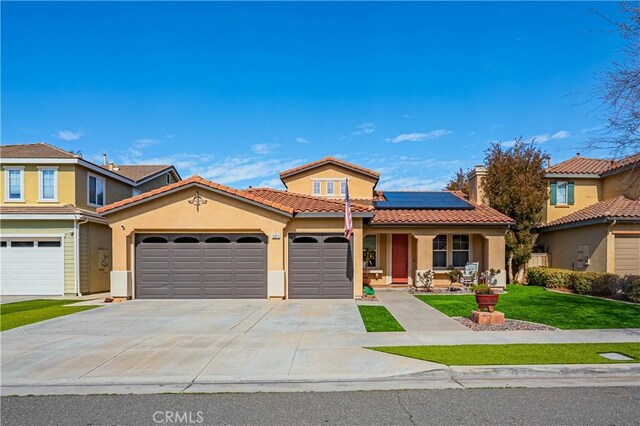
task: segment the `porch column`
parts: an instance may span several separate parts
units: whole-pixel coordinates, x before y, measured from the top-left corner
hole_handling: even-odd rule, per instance
[[[363,219],[359,218],[353,218],[354,231],[352,237],[354,260],[353,258],[354,274],[353,280],[354,290],[354,298],[358,298],[362,296],[363,288],[363,263],[362,259],[363,247]]]
[[[433,270],[433,240],[436,235],[435,234],[431,235],[414,235],[417,241],[416,248],[417,248],[416,259],[416,280],[417,278],[417,273],[422,273],[428,270]]]
[[[497,278],[497,285],[501,287],[506,287],[506,274],[505,251],[505,239],[504,235],[488,236],[484,234],[485,242],[485,249],[486,269],[498,269],[501,271],[496,278]]]

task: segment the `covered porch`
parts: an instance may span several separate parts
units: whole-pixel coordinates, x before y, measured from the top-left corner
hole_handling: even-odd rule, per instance
[[[422,273],[430,270],[434,272],[434,287],[447,287],[449,283],[448,273],[454,269],[464,269],[468,262],[477,262],[479,272],[498,268],[501,272],[497,277],[499,287],[506,286],[504,227],[467,227],[389,228],[373,228],[365,229],[363,247],[364,274],[373,287],[399,287],[416,284],[416,273]]]

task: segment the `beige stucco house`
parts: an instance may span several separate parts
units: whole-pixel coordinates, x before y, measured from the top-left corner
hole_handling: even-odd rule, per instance
[[[640,274],[640,153],[616,161],[583,157],[579,155],[548,168],[546,175],[549,185],[549,198],[543,212],[543,224],[538,230],[537,251],[547,253],[550,266],[580,271],[608,272],[620,274]]]
[[[105,219],[95,212],[97,208],[179,180],[180,176],[172,165],[117,166],[112,163],[97,165],[75,154],[44,143],[34,144],[6,145],[0,146],[0,186],[3,192],[0,202],[0,295],[48,295],[83,294],[109,291],[109,273],[111,269],[111,231]]]
[[[264,188],[235,189],[209,181],[197,176],[104,206],[97,210],[111,226],[113,246],[112,296],[140,298],[352,298],[361,296],[364,275],[368,275],[375,286],[410,285],[420,271],[435,270],[437,283],[445,283],[447,271],[454,267],[464,267],[467,262],[479,262],[481,270],[492,268],[504,271],[504,232],[512,220],[489,207],[476,197],[467,200],[462,194],[444,191],[428,192],[377,191],[379,173],[332,157],[328,157],[281,173],[280,177],[287,191]],[[344,237],[344,201],[347,184],[350,193],[354,232],[350,240]],[[365,247],[373,254],[366,266],[362,258]],[[503,271],[498,278],[500,286],[506,284]],[[479,185],[481,176],[477,176],[472,185]]]

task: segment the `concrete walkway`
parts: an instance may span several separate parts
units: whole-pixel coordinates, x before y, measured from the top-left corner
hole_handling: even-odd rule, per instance
[[[57,296],[30,296],[26,295],[8,296],[0,296],[0,304],[12,303],[33,300],[71,300],[88,301],[103,300],[110,295],[109,291],[104,293],[98,293],[80,296],[73,295]]]
[[[383,304],[408,332],[422,332],[463,331],[469,331],[469,329],[461,324],[418,299],[405,291],[389,290],[378,290],[376,294],[378,298]]]

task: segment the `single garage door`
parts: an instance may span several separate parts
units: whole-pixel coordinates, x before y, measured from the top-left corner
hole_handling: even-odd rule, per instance
[[[64,259],[62,242],[60,238],[21,238],[19,239],[3,239],[0,243],[0,294],[5,295],[64,295]]]
[[[640,235],[615,235],[615,273],[621,275],[629,274],[640,275]]]
[[[136,256],[135,297],[142,299],[198,298],[267,298],[267,250],[266,237],[261,234],[156,234],[150,235],[136,235]]]
[[[306,299],[353,298],[353,256],[350,242],[340,234],[291,234],[289,238],[289,298]]]

